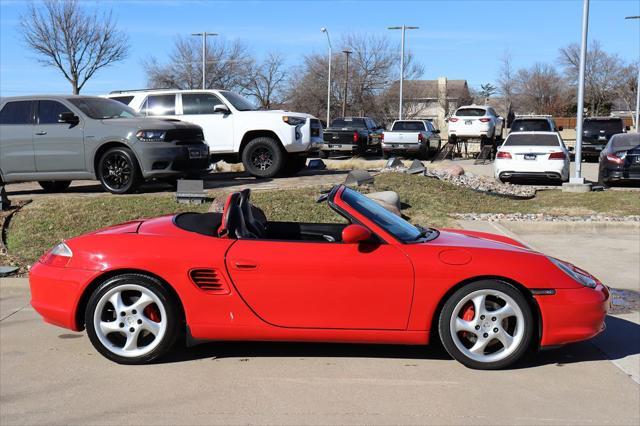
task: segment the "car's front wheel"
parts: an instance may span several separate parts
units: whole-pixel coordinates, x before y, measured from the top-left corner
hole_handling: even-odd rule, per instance
[[[123,274],[107,280],[98,287],[90,297],[85,314],[85,322],[87,333],[94,347],[107,358],[122,364],[141,364],[148,363],[162,356],[170,350],[177,338],[180,320],[179,311],[173,298],[161,282],[151,277],[138,274]]]
[[[123,194],[133,192],[141,182],[142,178],[136,158],[131,149],[124,147],[115,147],[106,151],[99,160],[97,174],[98,179],[101,183],[104,189],[114,194]]]
[[[486,370],[505,368],[520,360],[531,346],[534,326],[533,315],[525,297],[519,290],[507,283],[495,280],[483,280],[465,285],[454,293],[445,303],[439,317],[439,332],[443,345],[449,354],[467,367]]]
[[[261,178],[271,178],[277,175],[281,170],[285,162],[285,152],[277,141],[269,137],[259,137],[249,142],[242,153],[242,161],[245,168],[251,175]]]

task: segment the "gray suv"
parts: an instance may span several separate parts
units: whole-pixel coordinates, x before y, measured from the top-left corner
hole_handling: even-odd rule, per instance
[[[5,98],[0,99],[0,177],[3,183],[37,180],[45,191],[61,191],[67,188],[72,180],[83,179],[98,179],[106,190],[118,194],[133,192],[145,179],[158,178],[174,179],[187,174],[198,174],[209,168],[209,148],[205,143],[202,130],[199,126],[174,120],[165,120],[142,117],[132,109],[116,101],[99,97],[77,96],[30,96]]]

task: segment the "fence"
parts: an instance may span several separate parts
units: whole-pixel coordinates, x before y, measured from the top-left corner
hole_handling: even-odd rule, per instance
[[[558,127],[562,126],[565,129],[575,129],[577,121],[575,116],[573,117],[554,117],[555,122]],[[633,119],[630,117],[623,117],[624,125],[632,127],[633,125]]]

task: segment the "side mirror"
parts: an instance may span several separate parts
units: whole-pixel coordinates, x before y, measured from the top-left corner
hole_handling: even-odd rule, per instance
[[[563,126],[559,126],[558,129],[558,131],[563,131]]]
[[[628,131],[630,131],[631,127],[629,126],[625,126],[625,130]]]
[[[574,148],[575,147],[571,146],[567,148],[569,152],[574,152]]]
[[[75,113],[69,112],[63,112],[58,115],[58,123],[78,124],[79,122],[79,117],[74,114]]]
[[[226,105],[219,104],[214,106],[213,111],[214,114],[219,113],[226,114],[224,115],[230,114],[230,110],[229,109]]]
[[[342,242],[346,244],[354,244],[362,242],[367,240],[371,238],[371,231],[363,226],[356,224],[351,224],[344,228],[342,232]]]

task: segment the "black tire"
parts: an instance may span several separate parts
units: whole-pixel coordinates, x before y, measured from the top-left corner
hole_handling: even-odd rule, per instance
[[[419,148],[418,157],[419,160],[427,160],[429,156],[430,146],[430,142],[428,139],[425,144]]]
[[[296,156],[290,156],[287,160],[282,170],[282,175],[287,176],[291,176],[295,175],[305,168],[307,159],[306,157]]]
[[[88,337],[97,351],[107,358],[117,363],[133,365],[150,363],[166,354],[174,345],[180,333],[180,326],[182,322],[181,314],[176,302],[171,294],[160,281],[149,276],[138,274],[124,274],[107,279],[93,292],[88,301],[84,319]],[[162,304],[166,315],[166,323],[165,330],[160,341],[156,343],[154,338],[150,344],[154,345],[152,350],[139,356],[123,356],[115,353],[105,345],[99,336],[94,323],[94,314],[102,298],[110,292],[128,285],[135,285],[146,289],[154,294]],[[132,304],[124,306],[124,311],[128,311],[127,315],[120,317],[117,312],[113,312],[114,322],[123,321],[132,317],[128,309]],[[101,316],[108,313],[109,309],[105,305]],[[137,341],[143,336],[142,332],[138,331]],[[113,332],[108,335],[117,334],[121,332]],[[115,342],[112,347],[117,348]],[[135,321],[132,326],[137,326]],[[141,311],[140,315],[144,315]]]
[[[138,187],[142,181],[142,175],[136,158],[131,149],[124,147],[115,147],[106,151],[100,158],[96,172],[98,179],[105,190],[114,194],[125,194],[134,192]]]
[[[525,297],[517,288],[505,282],[494,280],[482,280],[465,285],[450,296],[445,303],[439,316],[438,323],[439,334],[443,345],[449,354],[455,359],[469,368],[487,370],[501,369],[512,365],[521,359],[527,353],[533,342],[534,321],[530,306]],[[521,312],[524,330],[518,339],[509,355],[495,361],[481,361],[471,358],[459,349],[452,336],[451,321],[458,304],[474,292],[496,291],[512,299]],[[498,328],[491,330],[495,325],[506,328],[505,322],[491,323],[492,318],[487,317],[479,330],[492,332]],[[493,342],[497,339],[485,333],[485,337],[489,337],[486,341]],[[484,348],[481,357],[490,357],[491,354],[484,355]],[[460,339],[456,334],[455,339]],[[491,348],[490,343],[487,347]],[[480,321],[480,318],[474,319]]]
[[[324,159],[328,159],[329,157],[330,152],[329,151],[321,150],[319,152],[319,158]]]
[[[383,149],[382,154],[382,158],[385,159],[389,159],[390,157],[390,152],[388,151],[384,151]]]
[[[259,137],[249,142],[242,153],[242,162],[246,171],[253,176],[261,178],[271,178],[277,175],[282,169],[285,163],[285,154],[279,142],[269,137]]]
[[[70,185],[72,181],[38,181],[39,184],[45,192],[50,193],[54,193],[61,192],[67,189]]]
[[[606,189],[611,187],[610,183],[603,175],[602,171],[599,171],[598,178],[598,184],[604,188]]]

